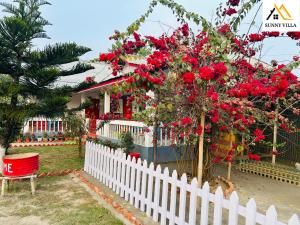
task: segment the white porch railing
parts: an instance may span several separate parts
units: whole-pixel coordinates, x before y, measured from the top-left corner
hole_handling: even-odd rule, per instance
[[[118,120],[113,120],[98,129],[97,134],[99,136],[118,140],[123,132],[130,132],[133,138],[135,144],[141,145],[147,147],[153,147],[153,128],[150,127],[148,132],[147,133],[147,128],[148,128],[144,123],[136,121]],[[167,146],[171,145],[171,133],[170,129],[164,128],[159,128],[158,131],[158,146]],[[97,120],[97,127],[99,127],[101,120]]]
[[[184,173],[180,180],[175,169],[170,177],[168,167],[162,173],[160,165],[155,170],[152,162],[148,167],[147,161],[141,162],[140,158],[136,163],[134,157],[132,160],[120,151],[112,151],[103,146],[87,142],[84,169],[84,171],[91,175],[110,188],[115,192],[137,208],[144,212],[156,222],[160,221],[160,224],[179,225],[194,225],[198,224],[205,225],[211,224],[216,225],[226,224],[235,225],[240,224],[253,225],[257,224],[266,225],[287,225],[277,220],[277,213],[274,206],[270,206],[265,215],[257,212],[256,204],[253,198],[247,203],[246,207],[239,204],[239,199],[237,193],[233,192],[229,200],[224,198],[222,190],[219,186],[215,194],[210,193],[210,187],[206,182],[201,190],[198,186],[197,180],[195,177],[190,184],[187,181],[187,177]],[[297,215],[293,215],[289,220],[288,225],[300,225]],[[179,189],[179,196],[176,194]]]
[[[49,119],[44,117],[33,117],[35,118],[31,118],[27,119],[25,123],[24,122],[23,133],[44,133],[42,132],[51,133],[62,132],[62,134],[65,130],[66,125],[62,119],[60,118],[53,119]]]

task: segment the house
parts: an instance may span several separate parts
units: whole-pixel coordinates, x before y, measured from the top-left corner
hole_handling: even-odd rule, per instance
[[[100,62],[92,64],[97,68],[93,71],[89,71],[89,75],[94,76],[97,84],[93,86],[73,94],[72,98],[68,105],[69,108],[75,108],[88,99],[92,102],[93,105],[81,112],[87,121],[89,132],[89,136],[109,140],[113,142],[119,142],[120,136],[123,132],[130,132],[133,138],[136,147],[134,151],[140,152],[141,158],[152,162],[154,157],[153,146],[153,131],[142,122],[132,120],[132,115],[140,110],[138,105],[132,104],[127,102],[129,95],[120,97],[119,99],[111,98],[108,89],[110,89],[112,85],[124,82],[127,78],[121,75],[115,77],[107,64]],[[170,131],[162,127],[158,131],[159,135],[157,153],[157,162],[175,161],[180,159],[179,151],[171,147],[171,136]],[[133,71],[135,63],[130,63],[124,67],[124,74]],[[113,119],[101,126],[100,126],[105,118],[104,117],[109,115]]]

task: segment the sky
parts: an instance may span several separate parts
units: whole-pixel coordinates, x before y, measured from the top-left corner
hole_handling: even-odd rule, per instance
[[[108,1],[100,0],[48,0],[53,5],[42,7],[43,16],[51,22],[52,26],[46,27],[46,30],[51,39],[36,40],[34,43],[37,48],[42,48],[47,44],[52,44],[58,42],[74,42],[89,47],[93,50],[80,58],[86,60],[98,57],[99,53],[107,51],[111,44],[108,38],[116,30],[124,31],[132,22],[145,12],[148,7],[150,0],[129,0],[125,1],[119,0],[112,0]],[[269,62],[273,59],[277,59],[280,62],[285,63],[291,60],[292,56],[299,54],[299,49],[296,45],[297,42],[286,38],[278,38],[276,39],[270,39],[266,40],[262,54],[264,61]],[[169,26],[174,27],[178,25],[170,10],[159,5],[141,28],[140,33],[147,34],[158,35],[169,30]],[[214,17],[214,11],[220,2],[226,2],[221,0],[176,0],[178,3],[183,5],[187,10],[195,12],[210,20]],[[241,33],[246,31],[258,7],[257,5],[250,13],[243,22],[241,28]],[[256,33],[262,20],[261,9],[260,9],[251,32]],[[193,25],[194,30],[199,29]],[[4,14],[0,12],[0,18]],[[5,0],[8,2],[13,0]]]

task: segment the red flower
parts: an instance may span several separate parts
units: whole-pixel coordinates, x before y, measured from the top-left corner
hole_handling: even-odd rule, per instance
[[[219,129],[221,130],[219,131],[227,131],[228,129],[226,125],[222,125]]]
[[[300,39],[300,32],[287,32],[287,35],[293,39],[296,40]]]
[[[214,72],[210,67],[206,66],[205,66],[199,69],[199,75],[202,80],[210,80],[214,78]]]
[[[212,123],[217,123],[219,120],[219,115],[217,110],[214,110],[212,114],[211,119]]]
[[[270,37],[278,37],[280,34],[280,32],[274,31],[270,32],[262,32],[263,35]]]
[[[258,142],[266,138],[265,137],[263,134],[263,131],[257,128],[254,132],[255,137],[256,135],[255,142]]]
[[[216,156],[213,160],[213,163],[217,164],[221,162],[222,158],[220,156]]]
[[[280,81],[277,86],[277,87],[280,91],[284,91],[288,89],[289,85],[289,82],[285,79],[284,79],[280,80]]]
[[[218,63],[212,64],[212,66],[214,70],[215,74],[219,76],[224,75],[226,74],[228,69],[226,68],[228,67],[226,67],[224,62],[220,62]]]
[[[287,125],[282,123],[280,126],[280,128],[286,131],[289,131],[289,129]]]
[[[213,115],[211,119],[212,123],[217,123],[219,121],[219,117],[218,114],[214,114],[216,115]]]
[[[227,155],[225,159],[227,162],[232,162],[233,160],[233,159],[232,155]]]
[[[200,136],[201,135],[203,131],[203,127],[200,125],[198,125],[198,126],[195,132],[196,132],[196,134]]]
[[[232,6],[238,6],[240,1],[241,0],[228,0],[229,4]]]
[[[233,14],[237,13],[236,9],[232,8],[229,7],[229,8],[224,11],[225,14],[229,16],[233,15]]]
[[[171,123],[173,127],[179,126],[178,125],[178,123],[177,122],[173,122]]]
[[[256,161],[260,161],[261,159],[261,157],[259,155],[251,153],[248,153],[248,158]]]
[[[189,117],[185,117],[181,119],[181,124],[185,126],[186,125],[188,125],[192,124],[192,119]]]
[[[102,54],[100,54],[99,60],[102,61],[111,61],[116,57],[115,53],[105,53],[107,54],[104,53]]]
[[[198,66],[198,59],[190,56],[189,55],[185,55],[182,59],[183,62],[190,63],[193,67],[193,68],[197,66]]]
[[[141,42],[140,35],[135,32],[133,34],[135,41],[139,42],[140,40]]]
[[[248,40],[251,42],[258,42],[264,40],[265,36],[262,34],[251,34],[248,36]]]
[[[190,72],[185,72],[187,73],[184,73],[182,77],[184,81],[184,83],[189,84],[189,83],[193,83],[194,79],[195,81],[195,77],[194,73]]]
[[[134,77],[128,77],[130,78],[126,79],[126,83],[134,83],[136,81]]]
[[[189,34],[189,29],[188,24],[184,24],[181,29],[182,33],[184,36],[188,36]]]
[[[193,103],[195,99],[195,96],[194,95],[190,95],[189,97],[188,95],[188,99],[189,103]]]
[[[229,24],[225,24],[221,26],[220,26],[217,31],[222,34],[227,34],[225,33],[230,32],[230,25]]]
[[[218,101],[219,97],[219,94],[215,92],[211,94],[210,98],[214,101]]]
[[[293,59],[294,61],[298,61],[299,60],[299,56],[293,56]]]
[[[90,83],[94,81],[94,77],[90,76],[87,76],[85,80],[85,82]]]
[[[226,111],[227,110],[229,110],[230,106],[229,105],[225,103],[221,103],[220,106],[220,108]]]

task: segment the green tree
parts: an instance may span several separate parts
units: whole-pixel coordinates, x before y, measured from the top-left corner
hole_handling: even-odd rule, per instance
[[[71,69],[62,69],[61,64],[71,63],[79,60],[78,57],[90,51],[90,49],[73,43],[60,43],[47,46],[43,49],[34,48],[33,41],[40,38],[49,38],[43,28],[51,24],[41,16],[40,6],[50,5],[47,1],[41,0],[15,0],[13,4],[2,2],[0,5],[4,7],[5,16],[0,19],[0,124],[0,146],[2,146],[7,150],[10,144],[16,137],[19,133],[25,119],[39,115],[49,117],[55,117],[63,115],[73,89],[67,86],[57,86],[56,81],[61,77],[83,72],[93,68],[89,65],[81,63],[76,63]]]
[[[78,151],[79,157],[82,157],[82,142],[83,136],[87,134],[86,119],[79,114],[73,113],[71,113],[67,115],[64,121],[67,123],[67,127],[66,132],[65,131],[66,136],[74,138],[77,142],[78,147]]]

